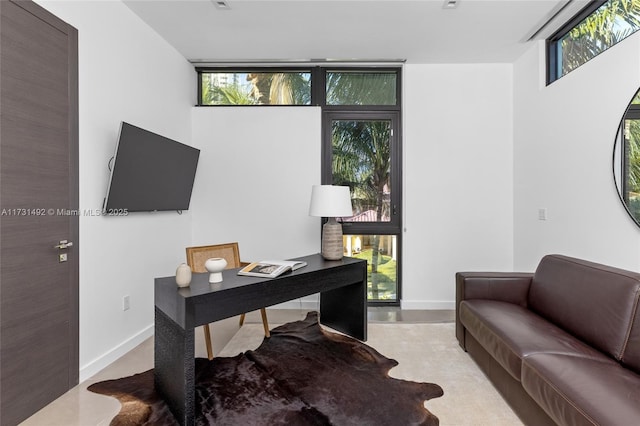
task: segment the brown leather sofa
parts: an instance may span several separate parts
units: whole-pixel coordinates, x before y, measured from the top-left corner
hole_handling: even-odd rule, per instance
[[[541,260],[535,273],[498,273],[460,272],[456,274],[456,336],[462,348],[467,351],[526,425],[614,425],[627,426],[640,424],[640,274],[561,255],[548,255]]]

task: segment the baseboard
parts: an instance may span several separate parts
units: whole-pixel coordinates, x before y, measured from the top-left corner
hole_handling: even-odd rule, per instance
[[[86,364],[80,368],[79,375],[79,379],[80,383],[90,378],[106,367],[111,364],[154,334],[154,325],[152,324],[146,328],[98,358]]]
[[[412,300],[408,301],[402,300],[401,303],[401,309],[410,310],[451,310],[455,309],[455,301],[440,301],[426,300],[422,301],[418,300]]]

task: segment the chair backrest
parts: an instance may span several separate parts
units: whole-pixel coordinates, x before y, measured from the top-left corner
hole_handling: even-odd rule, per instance
[[[241,266],[238,243],[234,242],[235,243],[230,243],[204,246],[188,247],[186,249],[187,264],[189,265],[193,272],[201,273],[202,272],[207,272],[204,266],[207,259],[212,258],[224,258],[227,262],[227,269],[237,268]]]

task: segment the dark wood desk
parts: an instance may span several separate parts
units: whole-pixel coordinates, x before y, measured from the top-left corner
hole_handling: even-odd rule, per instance
[[[164,397],[177,420],[183,425],[193,425],[195,418],[195,381],[194,328],[201,325],[320,292],[320,323],[363,341],[367,339],[367,280],[366,261],[346,257],[338,261],[325,261],[320,254],[297,258],[308,262],[307,266],[274,279],[238,276],[237,269],[224,270],[222,283],[209,284],[208,279],[209,274],[194,274],[189,288],[178,288],[173,277],[155,278],[155,332],[154,353],[156,390]]]

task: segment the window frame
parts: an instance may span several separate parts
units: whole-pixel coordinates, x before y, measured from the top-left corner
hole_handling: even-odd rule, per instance
[[[297,107],[322,106],[323,110],[348,108],[359,110],[401,110],[402,66],[340,66],[314,65],[312,66],[196,66],[195,70],[197,74],[196,82],[197,86],[197,95],[196,106],[201,107]],[[307,105],[280,105],[263,104],[245,105],[219,104],[211,105],[202,103],[202,74],[212,72],[227,73],[271,73],[288,72],[299,73],[306,72],[310,73],[311,95],[311,102]],[[326,72],[392,72],[396,74],[396,105],[326,105]]]
[[[391,183],[390,222],[341,222],[344,235],[387,235],[396,237],[396,250],[397,254],[396,267],[396,299],[391,301],[377,300],[368,300],[368,306],[399,306],[402,298],[402,265],[403,261],[402,246],[402,209],[403,203],[402,184],[402,155],[401,112],[396,110],[389,110],[385,111],[375,110],[351,109],[342,107],[323,111],[322,116],[322,150],[321,183],[327,185],[332,184],[333,175],[332,164],[332,124],[334,120],[389,120],[392,126],[391,145],[390,149],[392,177]],[[322,224],[327,221],[323,217]]]
[[[559,41],[586,18],[609,0],[591,0],[588,4],[548,38],[546,40],[546,86],[563,77],[558,69]]]
[[[344,235],[388,235],[396,237],[397,268],[396,299],[392,301],[368,301],[369,306],[399,306],[402,298],[402,220],[403,198],[402,189],[403,185],[402,158],[402,65],[379,65],[318,64],[302,66],[196,66],[197,78],[197,99],[196,106],[203,107],[306,107],[313,106],[321,108],[322,121],[321,128],[322,145],[321,150],[321,184],[330,184],[332,180],[332,155],[331,128],[332,118],[347,119],[390,119],[393,129],[391,155],[392,180],[391,185],[392,200],[390,222],[343,222],[343,231]],[[218,104],[212,105],[202,103],[202,74],[208,72],[233,73],[256,72],[274,73],[283,72],[310,72],[311,94],[311,103],[306,105],[273,105],[269,104],[231,105]],[[326,105],[326,77],[328,72],[342,72],[394,73],[396,77],[395,104],[385,105]],[[319,229],[323,228],[324,218]]]
[[[400,113],[396,111],[365,111],[343,110],[341,111],[324,111],[322,121],[322,132],[323,136],[322,145],[322,160],[321,181],[322,185],[331,185],[333,178],[332,162],[333,158],[332,133],[332,124],[334,120],[359,121],[377,120],[381,121],[388,120],[392,123],[392,132],[390,144],[391,166],[393,179],[391,183],[390,218],[389,222],[342,222],[344,234],[400,234],[402,223],[401,219],[402,203],[402,146]]]
[[[402,299],[402,269],[403,257],[402,248],[403,188],[402,150],[402,67],[350,67],[334,66],[332,67],[322,67],[320,83],[322,115],[322,151],[321,184],[331,184],[333,175],[332,164],[332,120],[337,119],[390,119],[393,125],[392,145],[391,150],[392,159],[391,165],[393,176],[391,191],[392,195],[391,222],[342,222],[344,235],[391,235],[396,237],[397,250],[396,291],[396,299],[392,301],[368,301],[368,306],[399,306]],[[341,72],[339,71],[386,72],[396,72],[396,105],[327,105],[325,97],[326,93],[326,72]]]
[[[320,67],[320,72],[322,75],[321,87],[322,97],[321,99],[323,110],[338,110],[345,109],[349,110],[384,111],[391,110],[396,111],[400,111],[401,101],[401,68],[397,67]],[[395,95],[396,103],[383,105],[357,105],[341,104],[339,105],[327,104],[326,97],[326,79],[327,73],[340,73],[338,72],[361,73],[394,73],[396,76],[396,91]]]

